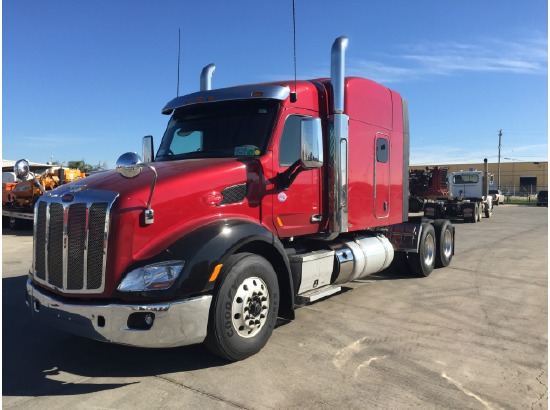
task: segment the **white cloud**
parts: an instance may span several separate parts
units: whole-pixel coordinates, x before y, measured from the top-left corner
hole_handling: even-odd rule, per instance
[[[364,76],[380,82],[385,83],[430,77],[436,75],[450,75],[462,72],[476,72],[480,73],[493,72],[535,75],[547,75],[548,51],[547,40],[543,37],[513,42],[497,39],[485,39],[476,44],[469,44],[453,42],[428,42],[402,45],[403,54],[390,54],[383,56],[385,62],[361,59],[349,59],[347,71],[350,75]]]

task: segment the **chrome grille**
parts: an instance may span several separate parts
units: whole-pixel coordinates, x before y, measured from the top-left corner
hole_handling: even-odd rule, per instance
[[[68,190],[64,190],[58,193],[51,191],[41,197],[35,209],[34,254],[34,274],[38,281],[68,293],[98,293],[104,291],[109,222],[109,212],[118,194],[109,191],[89,190],[74,193],[74,199],[69,203],[62,202],[61,198]]]
[[[49,235],[47,251],[48,255],[47,260],[47,272],[49,272],[49,283],[58,288],[63,288],[63,216],[63,205],[54,203],[50,205],[49,220]]]

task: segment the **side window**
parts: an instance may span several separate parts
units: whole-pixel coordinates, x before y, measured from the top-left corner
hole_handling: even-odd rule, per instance
[[[377,146],[376,144],[377,152],[376,157],[378,162],[385,163],[387,163],[389,159],[389,141],[386,139],[382,138],[378,138],[377,141]]]
[[[300,124],[302,116],[294,115],[289,115],[286,120],[280,141],[279,152],[279,166],[290,166],[300,158]]]

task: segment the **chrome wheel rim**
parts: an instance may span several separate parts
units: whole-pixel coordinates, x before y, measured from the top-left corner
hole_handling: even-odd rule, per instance
[[[237,333],[244,338],[254,337],[262,329],[266,322],[269,310],[269,295],[267,286],[263,280],[257,277],[251,277],[244,280],[237,290],[233,299],[232,306],[232,323]]]
[[[450,258],[452,254],[452,235],[450,230],[445,230],[443,237],[442,243],[443,247],[443,253],[446,259]]]
[[[433,236],[431,235],[427,235],[425,241],[425,245],[424,250],[425,248],[424,257],[424,262],[426,266],[430,266],[434,263],[435,257],[435,241]]]

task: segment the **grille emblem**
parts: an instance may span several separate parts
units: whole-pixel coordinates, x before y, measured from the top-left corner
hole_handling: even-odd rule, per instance
[[[72,202],[75,198],[75,196],[71,193],[65,193],[61,198],[62,202]]]

